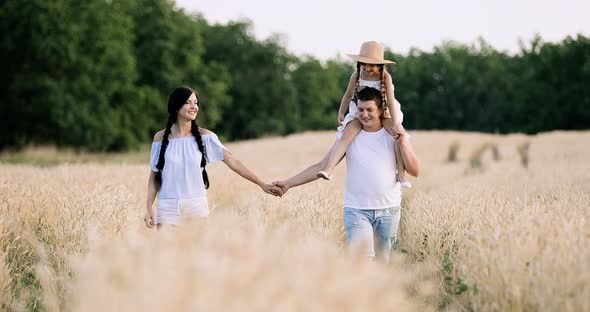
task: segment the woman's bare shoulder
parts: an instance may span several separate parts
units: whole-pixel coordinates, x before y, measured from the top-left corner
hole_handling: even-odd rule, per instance
[[[208,134],[212,134],[213,132],[207,129],[199,127],[199,133],[202,135]]]
[[[153,140],[153,142],[160,142],[162,141],[164,136],[165,130],[162,130],[158,132],[154,135]]]

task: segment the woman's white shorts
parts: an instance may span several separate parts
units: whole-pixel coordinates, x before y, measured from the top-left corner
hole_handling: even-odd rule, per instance
[[[208,202],[206,197],[201,198],[181,199],[158,199],[156,217],[156,224],[166,224],[177,225],[181,220],[184,221],[193,218],[207,218],[209,214]]]

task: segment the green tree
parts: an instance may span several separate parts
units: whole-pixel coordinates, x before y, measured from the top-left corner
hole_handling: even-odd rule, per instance
[[[207,63],[224,64],[229,74],[230,84],[229,91],[232,101],[222,113],[223,122],[219,131],[229,138],[234,139],[254,138],[264,134],[284,134],[293,132],[296,128],[296,114],[292,113],[297,110],[297,104],[295,100],[295,87],[291,81],[289,68],[293,65],[294,59],[279,43],[280,38],[271,38],[261,42],[256,41],[251,32],[251,23],[247,21],[231,22],[226,25],[214,25],[206,30],[204,34],[206,48],[203,58]]]
[[[337,118],[337,114],[341,99],[345,91],[348,81],[342,84],[341,76],[350,76],[353,67],[348,64],[342,64],[335,61],[329,61],[326,65],[322,65],[316,58],[308,57],[298,63],[292,74],[292,79],[297,89],[297,110],[293,112],[297,117],[298,130],[323,129],[333,129],[338,125]],[[343,75],[343,67],[349,69]]]
[[[201,101],[200,125],[212,129],[226,139],[247,139],[269,134],[287,134],[303,130],[332,129],[336,126],[336,113],[352,69],[350,63],[337,59],[323,63],[312,57],[297,58],[284,49],[282,38],[277,35],[258,41],[252,33],[252,23],[248,20],[210,25],[201,15],[189,14],[175,7],[172,0],[91,0],[82,2],[70,0],[40,1],[6,0],[0,3],[0,65],[4,69],[0,76],[0,149],[35,144],[54,144],[92,150],[125,150],[149,141],[153,133],[165,126],[167,94],[176,86],[187,85],[196,88]],[[496,132],[521,131],[531,133],[556,129],[586,129],[590,123],[590,114],[587,109],[590,103],[590,39],[581,35],[555,43],[544,43],[538,36],[516,56],[497,51],[482,39],[470,45],[447,41],[430,52],[415,50],[404,56],[386,50],[386,57],[395,60],[398,64],[389,68],[396,88],[395,95],[402,105],[405,127],[423,129],[448,129]]]

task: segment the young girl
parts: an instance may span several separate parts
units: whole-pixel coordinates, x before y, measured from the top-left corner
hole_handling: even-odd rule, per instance
[[[338,119],[341,125],[338,129],[338,140],[333,148],[327,165],[325,169],[317,173],[317,176],[328,180],[332,179],[332,172],[339,161],[345,154],[349,145],[360,132],[362,126],[356,116],[357,110],[356,103],[357,95],[360,89],[369,86],[381,91],[385,113],[385,117],[382,122],[387,131],[392,135],[399,128],[403,118],[400,105],[394,97],[394,89],[391,77],[384,67],[385,64],[396,64],[394,62],[384,59],[384,50],[383,46],[374,41],[362,43],[359,55],[353,55],[349,54],[347,55],[357,62],[356,66],[357,70],[352,74],[346,91],[342,99],[338,114]],[[398,175],[398,180],[404,188],[412,187],[410,182],[406,181],[404,164],[397,143],[394,147],[395,151]],[[347,106],[349,111],[347,115],[345,116]]]
[[[147,226],[151,228],[155,225],[167,224],[174,225],[178,224],[181,217],[207,217],[209,213],[206,190],[209,186],[209,180],[205,167],[207,163],[211,163],[221,160],[232,170],[244,178],[258,185],[267,193],[277,196],[283,195],[279,189],[263,182],[224,147],[213,132],[198,127],[195,120],[199,109],[199,101],[197,93],[189,87],[178,87],[172,91],[168,98],[168,120],[165,129],[155,134],[151,152],[151,170],[148,181],[147,204],[147,213],[144,219]],[[157,209],[154,211],[153,204],[157,193],[158,197]]]

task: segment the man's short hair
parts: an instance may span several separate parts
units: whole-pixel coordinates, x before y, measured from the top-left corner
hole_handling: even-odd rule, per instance
[[[363,87],[358,93],[357,99],[359,100],[366,101],[371,101],[371,100],[375,101],[377,107],[381,107],[382,100],[381,97],[381,92],[378,90],[374,88],[370,87]]]

